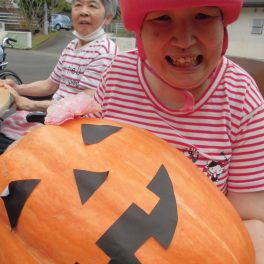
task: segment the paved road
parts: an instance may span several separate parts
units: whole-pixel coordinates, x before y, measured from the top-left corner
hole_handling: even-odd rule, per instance
[[[57,62],[61,52],[71,39],[75,38],[74,37],[71,32],[61,31],[61,34],[57,37],[44,43],[41,47],[36,50],[25,50],[7,49],[7,59],[9,63],[8,68],[16,72],[21,78],[24,83],[35,81],[48,78],[50,74]]]

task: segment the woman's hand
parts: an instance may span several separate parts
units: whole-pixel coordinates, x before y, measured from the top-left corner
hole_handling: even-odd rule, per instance
[[[4,80],[0,80],[0,86],[2,86],[8,89],[6,86],[7,84],[7,86],[12,88],[17,91],[17,90],[19,86],[19,85],[15,83],[12,79],[6,79]]]
[[[264,264],[264,250],[263,252],[264,246],[264,222],[263,222],[259,220],[245,220],[243,221],[250,235],[255,249],[256,259],[256,264]]]
[[[11,95],[13,96],[14,102],[15,103],[18,110],[30,110],[32,107],[32,100],[29,99],[25,97],[19,95],[19,94],[15,89],[14,87],[17,85],[11,80],[6,80],[3,82],[3,86],[7,89],[8,89]],[[11,85],[7,84],[10,83],[11,83]],[[9,82],[10,81],[12,82]]]
[[[240,215],[250,235],[255,248],[256,256],[256,264],[264,264],[264,191],[260,191],[258,192],[246,193],[232,192],[228,192],[227,197],[233,205]]]

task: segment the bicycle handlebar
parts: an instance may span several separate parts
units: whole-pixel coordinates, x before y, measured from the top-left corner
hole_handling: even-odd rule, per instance
[[[10,42],[17,42],[17,40],[12,38],[6,37],[5,37],[2,42],[4,47],[5,44],[11,45],[12,47],[12,43]]]

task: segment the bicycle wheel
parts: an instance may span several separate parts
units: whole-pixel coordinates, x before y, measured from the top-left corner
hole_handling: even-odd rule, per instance
[[[12,79],[15,83],[20,84],[22,84],[22,81],[18,75],[14,72],[11,70],[5,69],[1,71],[0,72],[0,79],[4,80],[5,79]]]

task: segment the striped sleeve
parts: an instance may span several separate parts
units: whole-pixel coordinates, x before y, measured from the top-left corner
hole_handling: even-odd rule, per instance
[[[64,58],[66,54],[73,50],[73,45],[75,45],[75,40],[72,40],[62,52],[56,65],[51,74],[49,78],[54,82],[57,84],[60,84],[62,75],[63,68],[63,64]]]
[[[264,189],[264,119],[264,105],[262,105],[253,110],[252,112],[245,115],[241,122],[240,126],[238,130],[238,134],[233,143],[233,149],[232,158],[229,169],[228,190],[235,192],[251,192],[260,191]],[[249,109],[245,109],[246,113]]]
[[[113,54],[104,54],[96,57],[87,67],[80,81],[79,85],[86,88],[93,89],[93,90],[97,89],[100,83],[102,76],[102,74],[110,64],[113,58]]]
[[[62,70],[62,65],[61,58],[60,58],[57,64],[54,69],[49,78],[54,82],[57,84],[59,84],[60,83],[60,79]]]
[[[100,54],[98,56],[94,57],[92,61],[88,64],[82,77],[79,84],[82,87],[92,89],[94,90],[97,89],[101,81],[102,75],[106,69],[111,63],[113,59],[116,55],[118,52],[118,48],[114,42],[108,38],[106,38],[100,43],[101,47],[98,50]]]

